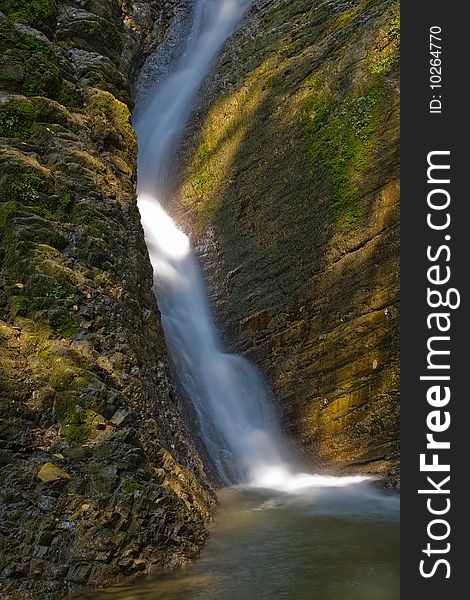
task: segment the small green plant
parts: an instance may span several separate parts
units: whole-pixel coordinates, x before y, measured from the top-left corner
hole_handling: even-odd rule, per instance
[[[46,298],[63,299],[71,301],[75,299],[75,293],[70,292],[70,287],[57,280],[52,284],[49,290],[46,294]]]
[[[37,201],[45,190],[46,186],[45,180],[41,177],[32,173],[24,173],[15,181],[10,185],[10,194],[15,198],[27,203],[33,203]]]
[[[390,70],[390,69],[399,59],[398,54],[394,54],[387,57],[372,65],[371,65],[370,69],[371,73],[375,75],[379,75],[386,72]]]
[[[49,211],[51,210],[45,208],[41,211],[43,218],[49,221],[53,221],[57,219],[57,215],[52,211]]]
[[[94,281],[97,285],[102,286],[106,286],[110,284],[111,282],[109,277],[110,276],[105,273],[99,273],[94,277]]]
[[[71,195],[70,193],[66,193],[59,199],[59,203],[61,207],[65,209],[69,207],[71,204],[73,200]]]
[[[98,224],[95,222],[91,222],[88,224],[88,228],[91,234],[95,237],[100,238],[102,235],[102,231]]]
[[[0,131],[2,135],[6,137],[12,135],[16,129],[19,123],[19,118],[15,115],[2,115],[0,118]]]
[[[392,40],[398,40],[400,37],[400,15],[398,15],[391,21],[388,32],[388,37]]]

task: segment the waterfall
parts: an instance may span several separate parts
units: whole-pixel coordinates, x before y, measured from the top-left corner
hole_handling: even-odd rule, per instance
[[[271,393],[257,369],[242,356],[225,353],[211,315],[203,278],[187,237],[175,224],[164,209],[171,189],[172,159],[180,141],[196,94],[224,42],[232,33],[241,17],[251,4],[251,0],[195,0],[192,24],[185,48],[165,79],[157,85],[151,99],[139,113],[134,123],[139,143],[138,170],[138,203],[148,249],[155,276],[154,288],[161,314],[165,337],[179,383],[194,408],[200,433],[220,477],[225,484],[245,484],[279,488],[292,492],[310,485],[342,485],[362,478],[337,478],[314,475],[293,474],[277,423]]]

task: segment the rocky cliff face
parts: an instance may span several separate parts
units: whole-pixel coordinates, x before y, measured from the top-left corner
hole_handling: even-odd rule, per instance
[[[68,590],[103,585],[181,564],[196,555],[206,536],[205,524],[215,503],[201,461],[182,418],[169,373],[158,311],[151,291],[152,275],[135,200],[136,140],[129,122],[130,98],[129,81],[148,49],[163,35],[174,3],[103,0],[51,1],[0,0],[1,66],[0,131],[1,161],[0,422],[0,553],[1,597],[16,600],[59,598]]]
[[[397,2],[377,0],[332,1],[308,0],[255,0],[251,11],[227,47],[203,90],[184,163],[181,220],[189,222],[197,242],[220,323],[238,351],[243,351],[267,373],[278,398],[286,425],[320,465],[354,471],[365,471],[396,478],[398,465],[398,166],[399,105],[398,74],[399,16]]]

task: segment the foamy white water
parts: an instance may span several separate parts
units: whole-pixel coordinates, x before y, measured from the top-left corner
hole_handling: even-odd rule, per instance
[[[364,477],[333,477],[300,473],[290,464],[276,417],[271,393],[257,369],[243,357],[224,352],[210,312],[203,278],[187,237],[175,224],[164,209],[170,189],[173,157],[185,128],[196,93],[225,41],[231,34],[242,16],[251,4],[251,0],[196,0],[191,31],[180,58],[168,76],[156,88],[151,100],[137,111],[138,116],[135,123],[139,144],[138,179],[138,204],[155,277],[154,288],[161,314],[165,336],[177,377],[197,416],[200,433],[220,477],[225,484],[241,484],[263,488],[272,488],[291,493],[318,487],[338,487],[364,481]]]

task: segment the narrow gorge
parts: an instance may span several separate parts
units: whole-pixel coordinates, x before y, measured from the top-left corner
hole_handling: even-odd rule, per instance
[[[67,594],[129,582],[144,574],[161,575],[196,559],[212,530],[208,548],[194,566],[136,588],[135,598],[252,598],[273,566],[255,553],[251,567],[259,574],[248,587],[239,587],[240,571],[227,572],[227,561],[244,569],[252,548],[272,543],[273,526],[295,556],[311,524],[319,548],[327,548],[346,525],[348,542],[367,557],[367,565],[338,554],[362,582],[370,561],[378,562],[364,589],[352,591],[349,598],[396,599],[397,499],[361,481],[372,475],[385,487],[398,487],[398,100],[399,15],[396,1],[259,0],[35,1],[1,0],[2,49],[0,122],[2,151],[0,338],[0,567],[3,599],[64,598]],[[320,598],[344,598],[346,579],[326,576],[328,565],[309,571],[295,589],[298,598],[310,598],[310,577],[317,577]],[[286,593],[286,575],[298,567],[286,562],[284,576],[272,580],[270,595]],[[248,512],[257,518],[244,534]],[[124,588],[122,598],[133,598],[133,588]]]

